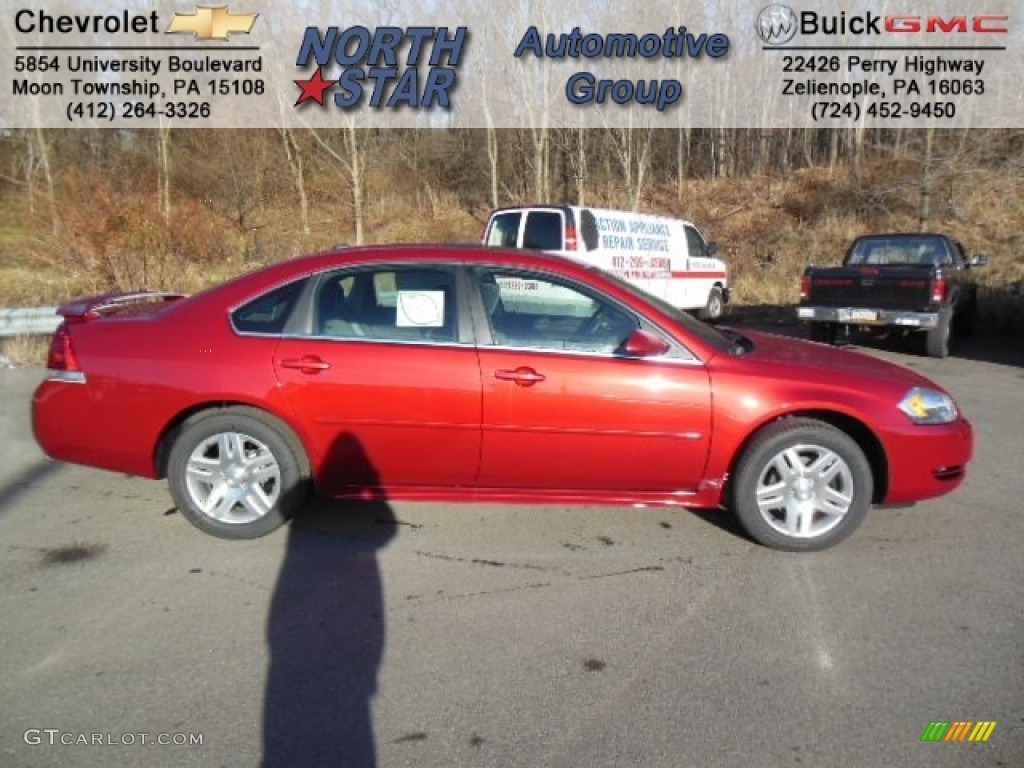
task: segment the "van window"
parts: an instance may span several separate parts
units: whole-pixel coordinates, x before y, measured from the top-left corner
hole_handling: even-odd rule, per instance
[[[491,225],[486,244],[490,246],[505,247],[516,247],[521,214],[520,212],[510,212],[495,215],[492,219]]]
[[[592,211],[588,209],[581,209],[580,222],[581,234],[585,251],[590,251],[597,249],[599,244],[599,232],[596,218]]]
[[[705,242],[701,235],[693,227],[686,227],[685,230],[687,241],[688,258],[703,258],[707,255]]]
[[[555,211],[530,211],[527,215],[522,247],[526,249],[554,251],[563,251],[563,229],[562,213]]]

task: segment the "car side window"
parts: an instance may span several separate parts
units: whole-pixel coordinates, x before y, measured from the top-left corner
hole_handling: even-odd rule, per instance
[[[526,349],[614,353],[631,333],[639,327],[637,319],[630,313],[611,302],[588,292],[575,285],[542,275],[497,269],[481,269],[476,271],[480,292],[495,345]]]
[[[314,292],[313,335],[330,338],[414,342],[452,342],[456,340],[455,278],[453,270],[442,266],[401,265],[367,269],[354,269],[324,274]]]
[[[298,300],[306,283],[306,279],[300,279],[274,289],[242,305],[231,313],[231,322],[236,331],[242,333],[265,334],[282,334],[288,319]]]

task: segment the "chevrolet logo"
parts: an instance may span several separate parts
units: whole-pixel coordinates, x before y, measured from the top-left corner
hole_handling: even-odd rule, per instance
[[[175,13],[166,33],[193,33],[196,40],[218,39],[227,41],[230,33],[239,33],[248,34],[259,14],[253,13],[230,14],[227,6],[208,7],[195,5],[195,14]]]

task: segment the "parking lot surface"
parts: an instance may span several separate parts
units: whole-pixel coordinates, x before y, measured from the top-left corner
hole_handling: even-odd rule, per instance
[[[175,513],[165,484],[59,464],[42,457],[31,438],[27,407],[41,369],[0,370],[0,617],[0,766],[26,766],[589,766],[1021,766],[1024,761],[1024,351],[1019,339],[981,340],[966,345],[961,356],[938,361],[893,350],[868,352],[914,367],[950,389],[976,428],[977,451],[964,486],[953,495],[903,510],[874,510],[852,538],[833,550],[801,556],[771,551],[748,541],[727,513],[641,508],[312,502],[288,529],[256,541],[224,542],[199,533]],[[931,721],[996,721],[986,743],[921,742]]]

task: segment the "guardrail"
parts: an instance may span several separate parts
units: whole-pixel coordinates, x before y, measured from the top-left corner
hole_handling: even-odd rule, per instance
[[[52,334],[63,319],[57,314],[57,307],[44,307],[42,308],[22,308],[16,309],[0,308],[0,337]]]

